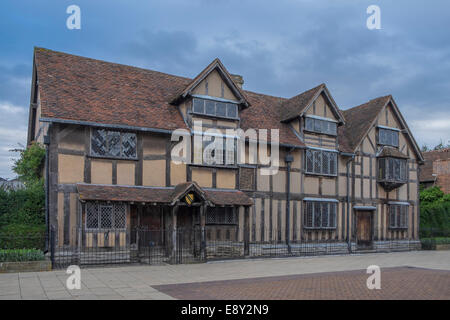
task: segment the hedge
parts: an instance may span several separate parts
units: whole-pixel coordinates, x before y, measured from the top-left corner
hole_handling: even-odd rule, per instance
[[[44,250],[45,244],[45,225],[29,225],[13,224],[0,228],[0,249],[35,249]]]
[[[10,249],[4,250],[0,249],[0,262],[8,262],[31,261],[38,261],[43,260],[46,258],[41,250],[33,249]]]

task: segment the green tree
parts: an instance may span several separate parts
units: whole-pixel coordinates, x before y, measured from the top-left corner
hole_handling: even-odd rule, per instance
[[[45,149],[40,143],[34,143],[26,149],[17,149],[12,151],[21,153],[19,159],[15,160],[12,170],[19,176],[17,177],[26,184],[34,184],[42,179],[42,170],[44,165],[45,153]]]

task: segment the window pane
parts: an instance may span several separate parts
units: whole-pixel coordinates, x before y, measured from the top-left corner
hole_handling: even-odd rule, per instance
[[[126,227],[126,208],[124,204],[115,204],[114,207],[114,227],[117,228],[122,229]]]
[[[386,159],[384,158],[382,158],[378,160],[379,168],[379,179],[385,179],[386,168],[385,167]]]
[[[335,153],[330,153],[330,174],[335,175],[337,172],[337,154]]]
[[[389,165],[388,170],[388,174],[387,179],[391,180],[394,179],[394,171],[395,173],[394,166],[394,159],[390,158],[388,159],[388,163]]]
[[[219,116],[225,117],[226,115],[226,104],[221,102],[216,102],[216,115]]]
[[[215,102],[213,101],[205,101],[205,111],[206,109],[205,113],[209,115],[215,115]]]
[[[310,150],[306,150],[306,172],[311,173],[313,172],[313,152]]]
[[[400,175],[401,175],[400,177],[402,181],[406,181],[406,160],[400,160]]]
[[[108,155],[111,156],[119,157],[121,154],[121,143],[120,132],[113,131],[109,131],[107,136],[108,142]]]
[[[98,227],[98,216],[97,205],[93,203],[87,203],[86,210],[86,228],[89,229],[97,229]]]
[[[391,205],[390,208],[390,225],[391,227],[395,227],[396,225],[396,207],[395,205]]]
[[[313,202],[314,206],[314,227],[320,227],[321,225],[321,203],[319,202]]]
[[[379,129],[379,143],[382,144],[386,144],[386,142],[387,138],[386,140],[387,131],[383,129]]]
[[[329,122],[329,133],[335,135],[337,134],[337,124],[333,122]]]
[[[328,152],[322,152],[322,174],[329,174],[329,161],[330,163],[329,157],[330,153]]]
[[[322,203],[322,210],[321,223],[321,227],[325,227],[324,228],[329,226],[328,222],[329,216],[329,203]]]
[[[106,228],[104,229],[112,228],[112,206],[100,206],[100,228]]]
[[[314,130],[318,132],[322,132],[322,121],[320,120],[314,119]]]
[[[305,124],[306,130],[313,131],[314,129],[314,120],[310,118],[306,118],[305,120]]]
[[[200,99],[193,98],[193,111],[199,113],[204,113],[204,100]]]
[[[331,216],[330,221],[331,225],[329,226],[335,228],[336,226],[336,220],[337,204],[335,203],[330,203],[331,212],[330,213]]]
[[[92,150],[91,150],[94,155],[98,155],[101,156],[106,155],[107,151],[107,134],[106,130],[94,130],[96,129],[92,130],[91,146]]]
[[[313,202],[306,202],[306,214],[305,223],[307,227],[313,227]]]
[[[122,133],[122,140],[123,156],[127,158],[135,158],[136,156],[136,134],[132,133]]]
[[[397,146],[400,144],[398,143],[399,137],[399,133],[396,131],[392,131],[393,135],[393,146]]]
[[[321,173],[321,159],[322,161],[321,152],[319,151],[313,151],[314,159],[314,168],[313,172],[316,173]]]
[[[237,105],[233,104],[227,104],[227,117],[229,117],[236,118],[237,116]]]

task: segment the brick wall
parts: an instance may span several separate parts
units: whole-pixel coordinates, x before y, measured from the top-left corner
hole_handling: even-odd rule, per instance
[[[442,191],[446,193],[450,193],[450,159],[445,159],[447,160],[437,160],[433,162],[433,171],[437,176],[436,184],[441,187]]]

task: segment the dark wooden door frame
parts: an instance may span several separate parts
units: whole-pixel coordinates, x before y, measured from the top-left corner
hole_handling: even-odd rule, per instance
[[[357,247],[369,247],[373,245],[374,237],[374,233],[375,223],[374,218],[375,212],[376,210],[369,209],[364,210],[358,209],[354,209],[355,211],[355,224],[356,228],[355,232],[356,237],[355,238]],[[369,231],[370,233],[368,242],[363,242],[359,240],[359,235],[358,231],[360,231],[358,227],[359,226],[358,222],[362,214],[367,215],[369,218],[369,225],[370,223]]]

